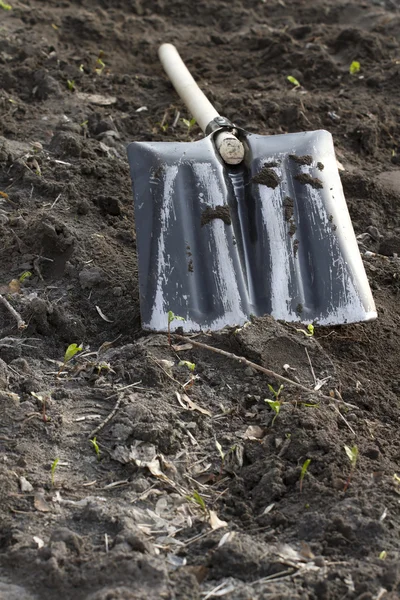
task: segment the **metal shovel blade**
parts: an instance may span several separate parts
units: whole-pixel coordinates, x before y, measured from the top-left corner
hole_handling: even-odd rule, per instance
[[[245,147],[245,161],[239,166],[226,166],[213,145],[213,134],[197,142],[134,142],[127,147],[134,195],[142,325],[144,329],[162,331],[167,330],[168,310],[184,318],[180,324],[184,331],[215,330],[227,325],[240,326],[253,315],[272,315],[275,319],[329,325],[374,320],[377,315],[341,185],[331,134],[325,130],[272,136],[255,135],[239,129],[239,136]]]

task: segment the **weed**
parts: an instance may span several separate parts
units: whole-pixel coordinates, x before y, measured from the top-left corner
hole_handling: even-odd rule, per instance
[[[360,67],[361,69],[360,63],[357,61],[353,61],[350,66],[349,69],[349,73],[352,75],[358,74],[360,71]]]
[[[100,56],[99,56],[96,62],[96,66],[95,71],[98,75],[101,75],[106,65],[105,64],[102,60]]]
[[[168,311],[168,342],[171,347],[171,340],[170,327],[171,323],[175,320],[179,320],[184,321],[186,320],[182,317],[178,315],[175,315],[172,311]]]
[[[67,85],[70,92],[71,90],[71,92],[75,91],[75,84],[74,80],[67,80]]]
[[[268,383],[268,387],[271,392],[274,396],[275,400],[267,399],[265,399],[265,402],[267,402],[272,410],[275,412],[275,416],[274,416],[272,421],[271,426],[273,426],[276,419],[279,414],[282,402],[279,398],[282,390],[284,386],[282,385],[281,384],[277,391],[269,384]]]
[[[51,466],[51,486],[54,487],[54,478],[56,469],[60,459],[58,458],[56,458],[53,462]]]
[[[294,85],[295,88],[300,87],[300,84],[298,80],[293,76],[289,76],[291,75],[287,76],[287,80]]]
[[[268,387],[271,392],[274,396],[276,400],[278,400],[282,390],[284,386],[282,385],[281,384],[278,390],[276,390],[269,384],[268,383]]]
[[[12,10],[12,6],[6,3],[1,0],[0,1],[0,8],[1,8],[8,11]]]
[[[300,475],[300,484],[299,489],[300,487],[300,494],[302,491],[302,487],[304,478],[306,474],[311,461],[311,459],[307,459],[303,464]]]
[[[91,443],[93,447],[97,457],[99,460],[101,452],[99,446],[98,442],[96,437],[92,438],[94,439],[90,439],[90,443]]]
[[[351,470],[348,478],[345,484],[344,488],[344,492],[345,492],[350,484],[354,471],[356,467],[359,454],[358,447],[355,445],[351,448],[345,444],[344,449],[349,460],[351,464]]]

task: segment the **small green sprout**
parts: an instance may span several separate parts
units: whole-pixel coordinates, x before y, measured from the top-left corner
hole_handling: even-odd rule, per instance
[[[298,80],[293,76],[289,76],[291,75],[287,76],[287,80],[294,85],[295,88],[300,87],[300,84]]]
[[[164,123],[158,122],[155,124],[159,125],[159,126],[163,133],[167,133],[166,132],[168,129],[169,125],[168,123]]]
[[[309,324],[307,327],[307,331],[306,331],[302,329],[296,329],[297,332],[301,332],[302,333],[307,337],[313,337],[314,335],[315,329],[313,324]]]
[[[187,128],[187,134],[189,135],[191,130],[196,123],[196,119],[194,118],[193,118],[189,120],[187,119],[182,119],[182,121]]]
[[[56,458],[53,462],[51,466],[51,486],[54,487],[54,478],[56,469],[60,459],[58,458]]]
[[[269,384],[268,383],[268,387],[271,392],[274,396],[276,400],[278,399],[284,386],[282,385],[281,384],[277,391]]]
[[[196,504],[200,507],[202,511],[206,514],[208,513],[207,507],[205,502],[201,495],[196,491],[194,491],[192,495],[187,495],[186,498],[187,500]]]
[[[306,474],[311,461],[311,459],[308,459],[303,463],[300,475],[300,484],[299,489],[300,487],[300,494],[302,491],[302,487],[304,478]]]
[[[171,344],[170,325],[175,320],[179,320],[184,321],[186,320],[182,317],[178,315],[175,315],[172,311],[168,311],[168,341],[170,346]]]
[[[4,9],[4,10],[8,11],[12,10],[12,6],[6,3],[1,0],[0,1],[0,8]]]
[[[355,445],[351,448],[345,444],[344,449],[349,460],[351,464],[351,470],[348,478],[346,482],[344,488],[345,492],[350,484],[352,476],[356,467],[359,454],[358,447]]]
[[[356,61],[353,61],[350,66],[349,68],[349,72],[351,75],[355,75],[359,73],[360,71],[361,65],[360,67],[360,62]]]
[[[67,84],[69,91],[73,92],[75,89],[75,84],[74,80],[67,80]]]
[[[379,558],[381,560],[385,560],[387,556],[387,553],[384,549],[381,553],[380,551]]]
[[[225,454],[220,443],[216,440],[215,443],[215,445],[222,460],[223,462],[225,459]]]
[[[64,358],[63,364],[61,366],[57,374],[57,378],[60,374],[61,370],[65,367],[66,363],[70,361],[78,352],[82,351],[82,346],[78,346],[78,345],[74,343],[69,345],[65,353]]]
[[[91,443],[93,447],[98,459],[100,458],[100,450],[98,442],[96,437],[92,438],[94,439],[90,439],[90,443]]]
[[[272,410],[275,412],[275,416],[273,418],[271,425],[273,426],[274,423],[276,419],[279,414],[281,405],[281,402],[279,401],[267,399],[265,399],[265,402],[267,402]]]
[[[24,271],[19,277],[19,282],[22,283],[28,278],[32,276],[32,273],[29,271]]]
[[[396,484],[400,484],[400,478],[396,473],[393,475],[393,479]]]
[[[79,69],[80,72],[84,72],[84,65],[82,64],[80,64]]]
[[[194,363],[188,362],[190,361],[181,360],[178,364],[178,366],[186,366],[190,371],[194,371],[196,364]]]
[[[100,75],[103,71],[106,65],[105,64],[100,57],[97,60],[96,65],[95,72]]]

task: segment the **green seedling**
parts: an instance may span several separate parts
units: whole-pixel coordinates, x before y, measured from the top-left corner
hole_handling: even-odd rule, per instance
[[[12,10],[12,6],[6,3],[1,0],[0,1],[0,8],[1,8],[8,11]]]
[[[74,80],[67,80],[67,84],[69,91],[73,92],[75,89],[75,84]]]
[[[92,438],[94,439],[90,439],[90,443],[91,443],[93,447],[95,452],[98,459],[100,458],[100,454],[101,454],[98,442],[96,437]]]
[[[302,329],[296,329],[297,332],[301,332],[302,333],[307,337],[313,337],[314,335],[314,326],[313,324],[309,324],[307,327],[307,331],[306,331]]]
[[[215,445],[221,458],[222,462],[224,462],[225,458],[225,454],[220,443],[216,440],[215,443]]]
[[[274,416],[272,421],[271,426],[273,426],[276,419],[279,414],[281,406],[281,402],[279,401],[267,399],[265,399],[265,402],[267,402],[272,410],[275,412],[275,416]]]
[[[396,484],[400,484],[400,477],[396,474],[394,474],[393,477],[393,479]]]
[[[197,119],[193,118],[189,120],[187,119],[182,119],[182,121],[187,128],[187,135],[189,135],[191,130],[194,126],[196,124],[196,120]]]
[[[166,123],[157,122],[156,125],[160,125],[159,126],[163,133],[167,133],[166,132],[168,129],[169,125],[170,124]]]
[[[309,464],[310,466],[311,459],[307,459],[303,464],[300,475],[300,486],[299,484],[300,494],[302,491],[302,487],[304,478],[308,470]]]
[[[51,486],[54,487],[54,478],[56,469],[60,459],[58,458],[56,458],[53,462],[51,466]]]
[[[57,374],[57,378],[61,372],[61,370],[65,367],[66,363],[70,361],[77,353],[82,351],[82,346],[78,346],[78,345],[74,343],[69,345],[65,353],[63,364],[61,366]]]
[[[198,505],[205,514],[208,514],[208,510],[205,501],[197,491],[194,491],[192,495],[187,495],[186,498],[189,501],[194,503]]]
[[[298,80],[293,76],[289,76],[291,75],[287,76],[287,80],[296,88],[300,87],[300,84]]]
[[[106,65],[105,64],[100,57],[99,57],[96,62],[96,66],[95,71],[98,75],[101,75]]]
[[[380,551],[379,558],[381,560],[385,560],[387,556],[387,553],[384,549],[381,553]]]
[[[348,478],[345,484],[344,488],[344,492],[346,491],[350,484],[354,471],[356,467],[359,454],[358,447],[355,445],[351,448],[345,444],[344,449],[349,460],[351,464],[351,470]]]
[[[277,391],[269,384],[268,383],[268,387],[270,391],[274,396],[276,400],[278,400],[282,390],[285,387],[282,385],[281,384]]]
[[[19,279],[18,279],[20,283],[23,283],[25,280],[26,279],[32,276],[32,273],[29,271],[25,271],[20,275]]]
[[[178,366],[186,366],[189,370],[193,372],[196,366],[196,364],[194,363],[188,362],[190,361],[181,360],[178,364]]]
[[[349,68],[349,72],[351,75],[355,75],[359,73],[361,67],[359,62],[357,61],[353,61],[350,66]]]
[[[84,72],[84,65],[82,64],[80,64],[79,69],[80,72]]]
[[[175,320],[179,320],[184,321],[186,320],[182,317],[178,315],[175,315],[172,311],[168,311],[168,342],[171,347],[171,340],[170,327],[171,323]]]

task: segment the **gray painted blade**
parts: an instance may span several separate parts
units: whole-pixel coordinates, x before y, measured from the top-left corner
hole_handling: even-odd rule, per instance
[[[231,168],[221,161],[210,136],[196,142],[134,142],[127,147],[134,195],[142,324],[144,329],[163,331],[167,330],[167,314],[170,310],[186,319],[178,324],[186,331],[221,328],[226,325],[241,325],[253,315],[271,314],[276,319],[326,325],[364,321],[376,318],[376,310],[354,233],[337,168],[332,138],[328,131],[319,131],[273,136],[260,136],[240,131],[246,150],[244,164]]]

